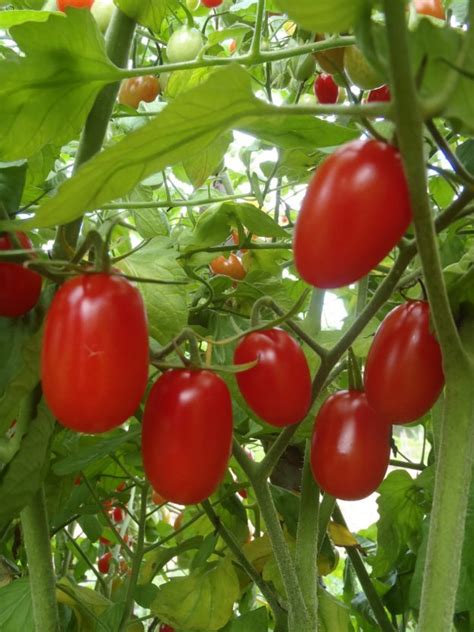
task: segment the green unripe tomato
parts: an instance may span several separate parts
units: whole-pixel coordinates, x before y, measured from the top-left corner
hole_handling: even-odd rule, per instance
[[[383,85],[384,80],[376,70],[372,67],[359,49],[354,46],[345,48],[344,61],[344,68],[346,73],[352,84],[364,90],[370,90]]]
[[[91,12],[97,23],[100,29],[104,34],[107,29],[109,24],[115,7],[113,0],[95,0],[91,8]]]
[[[201,32],[194,28],[183,26],[176,30],[171,36],[168,42],[166,51],[168,59],[170,63],[176,63],[194,60],[197,56],[202,48],[204,43]]]
[[[317,105],[317,102],[314,94],[306,93],[301,96],[299,100],[298,105],[304,106],[308,106],[313,107]]]
[[[43,10],[48,11],[58,11],[57,7],[56,0],[47,0],[43,6]]]
[[[316,63],[313,55],[311,53],[300,57],[295,60],[292,66],[294,76],[297,81],[304,82],[314,76],[316,67]]]
[[[191,11],[196,11],[200,6],[200,0],[186,0],[186,5],[188,10]]]

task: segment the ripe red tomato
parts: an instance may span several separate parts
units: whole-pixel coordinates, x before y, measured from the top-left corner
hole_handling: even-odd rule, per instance
[[[58,10],[63,11],[70,7],[77,8],[83,8],[90,9],[95,1],[93,0],[57,0],[57,6]]]
[[[334,104],[337,102],[339,95],[339,88],[330,74],[320,74],[316,79],[314,83],[314,92],[318,101],[322,104]]]
[[[368,95],[367,102],[389,102],[391,99],[391,95],[389,87],[386,85],[381,86],[381,87],[371,90]]]
[[[113,556],[112,552],[107,552],[101,556],[98,561],[98,568],[99,572],[105,575],[107,575],[110,569],[110,563]]]
[[[386,317],[379,328],[369,351],[366,364],[364,381],[367,398],[371,406],[391,422],[406,423],[417,420],[425,414],[437,400],[444,385],[441,350],[436,339],[430,330],[430,311],[427,301],[410,301],[393,309]]]
[[[137,109],[141,101],[150,102],[154,101],[160,92],[160,84],[158,79],[151,75],[129,78],[122,81],[118,96],[118,103]]]
[[[112,516],[114,521],[117,522],[122,522],[124,518],[123,511],[121,507],[114,507],[112,511]]]
[[[148,375],[148,338],[146,312],[140,293],[125,279],[118,276],[101,273],[79,276],[66,282],[55,295],[46,319],[42,353],[42,381],[44,394],[49,407],[60,423],[76,431],[91,433],[105,432],[125,422],[135,411],[145,391]]]
[[[234,353],[234,364],[245,364],[258,359],[258,363],[253,368],[236,374],[236,378],[240,391],[248,405],[256,414],[269,424],[279,427],[287,426],[301,421],[307,413],[311,403],[312,389],[310,372],[304,353],[296,340],[283,330],[275,328],[250,333],[241,340]]]
[[[175,628],[172,627],[166,624],[161,624],[160,628],[160,632],[175,632]]]
[[[393,147],[377,140],[358,140],[346,144],[327,158],[317,170],[308,187],[295,229],[294,254],[296,267],[301,277],[308,283],[321,288],[338,288],[357,281],[369,273],[390,251],[398,242],[410,224],[412,215],[408,189],[399,152]]]
[[[219,6],[222,4],[223,0],[201,0],[201,2],[205,7],[210,8],[214,8]]]
[[[390,447],[390,425],[368,405],[365,393],[357,391],[340,391],[328,398],[317,415],[312,437],[311,454],[311,466],[315,480],[324,491],[337,498],[348,500],[355,500],[363,498],[375,491],[383,479],[389,463]]]
[[[210,267],[213,273],[224,275],[236,280],[242,280],[246,275],[246,271],[240,259],[233,253],[231,253],[228,259],[223,256],[218,256],[210,263]]]
[[[224,381],[215,374],[207,370],[176,369],[167,371],[154,384],[145,407],[142,435],[142,449],[145,473],[156,492],[169,501],[185,505],[201,502],[215,491],[225,474],[230,456],[232,439],[232,406],[229,391]]]
[[[40,297],[42,284],[42,277],[37,273],[24,267],[20,263],[8,262],[0,258],[0,317],[5,317],[12,318],[24,315],[36,305]],[[0,251],[15,250],[15,246],[8,234],[0,234]],[[16,236],[22,248],[26,250],[33,247],[32,243],[28,236],[22,232],[17,232]]]
[[[99,542],[105,546],[109,546],[113,544],[112,543],[111,540],[110,540],[104,536],[100,536],[99,538]]]
[[[445,12],[441,0],[414,0],[415,9],[418,14],[430,16],[443,20],[445,19]]]

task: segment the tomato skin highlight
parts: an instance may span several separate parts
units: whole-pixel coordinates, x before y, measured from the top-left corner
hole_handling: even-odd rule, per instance
[[[65,11],[68,7],[90,9],[95,1],[93,0],[57,0],[57,7],[59,11]]]
[[[240,259],[232,252],[229,257],[219,256],[214,259],[210,264],[211,271],[215,274],[218,274],[229,277],[235,280],[243,280],[246,275],[246,271]]]
[[[399,424],[408,423],[421,418],[436,402],[444,386],[444,377],[441,352],[438,342],[430,330],[430,315],[429,304],[425,301],[410,301],[395,308],[385,317],[376,334],[368,354],[365,370],[364,381],[367,398],[371,406],[391,422]]]
[[[315,480],[325,492],[344,500],[356,500],[366,497],[375,491],[382,481],[389,463],[390,449],[390,434],[391,426],[377,413],[371,408],[364,393],[357,391],[339,391],[325,401],[316,418],[312,437],[311,452],[311,467]]]
[[[308,187],[296,224],[293,248],[296,268],[302,279],[313,286],[325,289],[343,287],[364,277],[389,253],[402,237],[411,222],[412,214],[407,183],[399,153],[391,145],[375,140],[358,140],[346,144],[326,159],[317,170]]]
[[[104,432],[122,424],[135,412],[145,391],[148,375],[148,338],[146,313],[140,293],[123,277],[103,273],[79,276],[67,281],[56,294],[47,315],[42,350],[42,383],[47,404],[60,423],[67,427],[80,432],[91,433]]]
[[[423,15],[434,17],[439,19],[444,20],[446,16],[441,0],[414,0],[415,9],[418,14]]]
[[[40,297],[42,285],[42,277],[37,273],[25,267],[19,263],[11,262],[0,260],[0,317],[14,318],[24,315],[36,305]],[[0,235],[0,251],[5,251],[17,249],[8,234]],[[28,236],[22,232],[16,232],[16,236],[22,248],[26,249],[30,249],[34,246]]]
[[[141,101],[148,102],[154,101],[160,92],[160,84],[158,79],[151,75],[145,75],[145,76],[130,78],[122,81],[118,96],[118,103],[137,109]]]
[[[315,79],[314,88],[315,96],[321,104],[334,104],[337,102],[339,95],[339,88],[330,74],[321,74]]]
[[[144,412],[142,432],[142,450],[145,473],[155,491],[170,502],[186,505],[200,503],[215,491],[225,475],[231,453],[232,437],[232,407],[230,394],[224,381],[209,370],[198,370],[178,369],[166,371],[156,382],[152,388]]]
[[[381,87],[371,90],[367,98],[367,102],[391,102],[391,95],[389,87],[386,85],[381,86]]]
[[[234,364],[244,364],[259,359],[258,363],[250,369],[236,374],[238,387],[249,407],[262,419],[273,426],[282,427],[297,423],[305,417],[311,404],[312,392],[311,376],[306,358],[298,342],[286,332],[280,329],[274,328],[250,333],[241,340],[234,353]]]

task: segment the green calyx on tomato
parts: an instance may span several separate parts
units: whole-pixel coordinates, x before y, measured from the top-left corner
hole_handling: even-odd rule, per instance
[[[182,26],[175,31],[169,38],[166,50],[168,59],[170,63],[177,63],[194,60],[198,55],[204,44],[203,38],[201,32],[197,29],[186,26]]]
[[[247,404],[262,420],[276,427],[283,427],[297,423],[305,417],[311,404],[312,391],[310,371],[302,349],[296,340],[283,330],[276,328],[249,333],[241,340],[234,353],[234,361],[236,365],[250,363],[258,359],[257,364],[250,369],[237,373],[236,378],[239,389]]]
[[[408,187],[399,153],[394,147],[376,140],[359,140],[348,143],[337,150],[320,165],[309,184],[296,224],[293,247],[296,267],[301,277],[311,285],[325,289],[343,287],[364,277],[394,248],[409,226],[412,216]]]
[[[379,87],[384,84],[384,80],[377,71],[373,68],[360,50],[355,46],[350,46],[345,49],[344,60],[344,69],[348,77],[352,84],[363,90],[370,90]]]
[[[47,404],[60,423],[69,428],[83,433],[95,433],[104,432],[122,424],[136,411],[147,385],[149,356],[147,322],[145,308],[139,291],[123,277],[104,273],[98,273],[78,276],[64,283],[54,297],[46,318],[41,361],[42,386]]]
[[[166,371],[153,385],[145,407],[142,429],[142,451],[145,473],[155,492],[170,502],[186,505],[202,502],[215,491],[224,477],[231,453],[232,437],[232,404],[229,391],[224,381],[214,373],[208,370],[175,369]]]

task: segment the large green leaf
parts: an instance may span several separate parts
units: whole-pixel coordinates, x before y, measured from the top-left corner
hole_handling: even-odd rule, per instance
[[[108,59],[105,52],[103,39],[89,11],[71,10],[67,17],[61,14],[51,14],[45,23],[26,22],[11,29],[11,35],[25,55],[10,61],[0,61],[0,99],[1,105],[0,128],[0,160],[15,160],[28,157],[50,142],[63,143],[75,137],[80,131],[98,93],[105,84],[118,80],[118,71]]]
[[[268,613],[266,607],[262,607],[255,610],[250,611],[231,621],[222,629],[222,632],[268,632]]]
[[[295,21],[301,26],[309,31],[324,32],[332,33],[347,30],[354,26],[363,7],[367,0],[316,0],[276,0],[278,6],[289,15],[289,17]]]
[[[18,163],[4,164],[0,164],[0,203],[8,213],[16,212],[19,207],[25,183],[27,169],[28,165],[26,160]]]
[[[4,632],[18,632],[20,629],[25,631],[34,629],[34,625],[30,587],[28,578],[24,578],[15,581],[0,589],[0,629]]]
[[[151,29],[156,32],[159,32],[162,21],[169,11],[176,9],[179,5],[177,0],[115,0],[116,3],[124,13],[135,20],[139,23]]]

